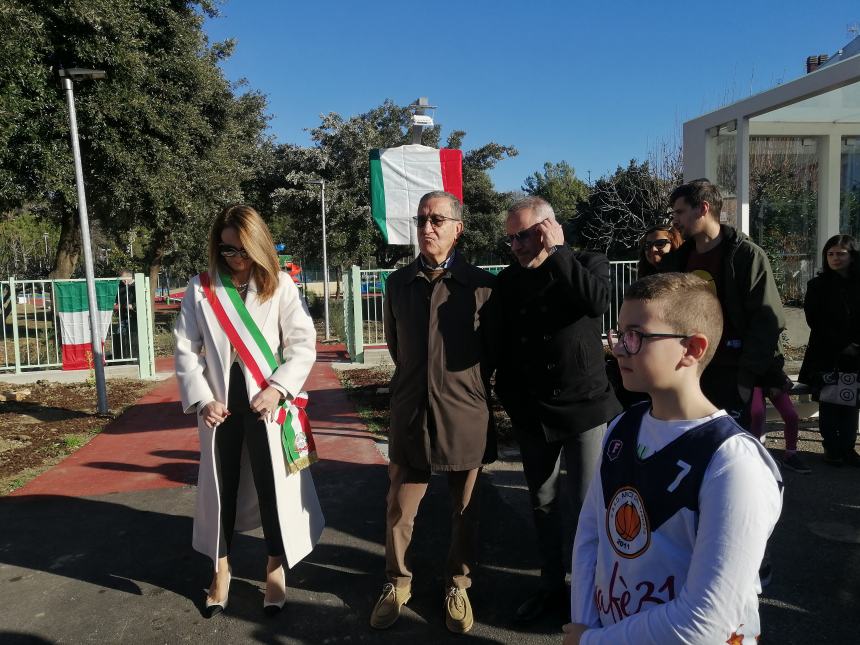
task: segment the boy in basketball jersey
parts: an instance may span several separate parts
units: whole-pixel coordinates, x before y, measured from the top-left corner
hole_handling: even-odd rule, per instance
[[[651,403],[637,404],[612,421],[603,444],[600,466],[593,479],[579,519],[573,552],[572,623],[565,626],[564,645],[623,644],[718,643],[754,645],[761,632],[758,613],[758,568],[781,509],[781,478],[774,462],[762,445],[704,396],[698,383],[722,333],[721,305],[705,281],[691,274],[666,273],[650,276],[629,286],[619,316],[619,331],[607,335],[627,389],[650,394]]]

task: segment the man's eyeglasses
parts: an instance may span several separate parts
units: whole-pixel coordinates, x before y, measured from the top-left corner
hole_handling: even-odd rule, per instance
[[[849,256],[849,251],[845,250],[828,250],[825,256],[834,258],[838,257],[843,258]]]
[[[505,244],[508,246],[512,246],[514,241],[516,241],[522,244],[526,242],[531,236],[534,230],[534,227],[529,227],[511,235],[507,235],[505,238]]]
[[[646,250],[653,248],[657,250],[662,250],[671,244],[670,240],[663,238],[656,240],[646,241],[643,245]]]
[[[432,227],[438,229],[444,225],[445,221],[460,221],[456,219],[439,215],[433,215],[431,216],[414,216],[412,219],[416,226],[420,229],[425,227],[429,220],[432,226]]]
[[[232,257],[239,256],[244,259],[247,259],[249,256],[245,249],[238,249],[230,245],[224,244],[218,244],[219,253],[224,257]]]
[[[638,354],[642,346],[643,340],[648,339],[663,339],[667,338],[688,339],[691,335],[658,333],[647,333],[632,329],[621,332],[617,330],[611,329],[607,331],[607,339],[610,349],[614,349],[614,347],[620,343],[624,349],[626,354],[631,356]]]

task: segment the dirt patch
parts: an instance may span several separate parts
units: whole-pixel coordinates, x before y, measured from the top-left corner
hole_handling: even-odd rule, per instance
[[[85,444],[125,409],[154,387],[154,382],[125,379],[110,379],[107,384],[110,413],[103,416],[96,414],[97,393],[94,386],[86,383],[65,384],[42,381],[25,385],[17,385],[0,382],[0,392],[30,392],[22,396],[23,400],[0,402],[0,496],[11,492]]]
[[[388,389],[393,368],[378,367],[363,369],[352,369],[339,372],[339,377],[343,386],[355,405],[358,413],[371,432],[384,434],[388,434],[390,423],[390,397]]]

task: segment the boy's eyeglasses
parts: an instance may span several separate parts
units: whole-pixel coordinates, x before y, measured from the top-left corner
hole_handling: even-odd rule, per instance
[[[836,251],[828,251],[826,254],[827,257],[847,257],[850,253],[846,250],[838,250]]]
[[[671,244],[670,240],[664,238],[656,240],[648,241],[643,243],[644,248],[647,250],[654,248],[661,251],[667,247]]]
[[[621,332],[617,330],[611,329],[607,331],[607,341],[611,350],[619,343],[623,346],[625,353],[631,356],[638,354],[642,346],[643,340],[648,339],[663,339],[667,338],[688,339],[691,335],[659,333],[647,333],[632,329]]]
[[[453,218],[437,215],[430,216],[415,216],[411,218],[415,224],[419,229],[424,228],[429,221],[434,229],[438,229],[444,225],[445,221],[459,221]]]
[[[534,231],[534,227],[529,227],[511,235],[507,235],[505,238],[505,244],[508,246],[512,246],[514,241],[516,241],[522,244],[528,240],[531,236]]]
[[[224,257],[232,257],[239,256],[244,259],[247,259],[249,256],[245,249],[238,249],[230,245],[224,244],[219,244],[218,248],[220,254]]]

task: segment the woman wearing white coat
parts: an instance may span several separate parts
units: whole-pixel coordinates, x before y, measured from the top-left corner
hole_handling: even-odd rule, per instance
[[[280,271],[271,235],[259,214],[247,205],[227,207],[214,221],[209,238],[209,272],[191,278],[174,331],[176,343],[175,364],[184,412],[197,413],[201,454],[192,546],[213,560],[215,572],[205,603],[207,617],[226,609],[230,582],[229,554],[234,531],[246,531],[262,525],[268,554],[264,608],[270,615],[282,609],[287,594],[283,564],[292,567],[313,549],[322,531],[324,522],[310,473],[306,468],[290,474],[281,443],[281,427],[274,419],[283,399],[293,399],[301,390],[315,360],[315,329],[291,278]],[[236,308],[253,320],[259,333],[253,336],[268,355],[282,356],[281,364],[261,377],[246,349],[237,351],[236,330],[228,337],[223,312],[230,307],[230,295]]]

